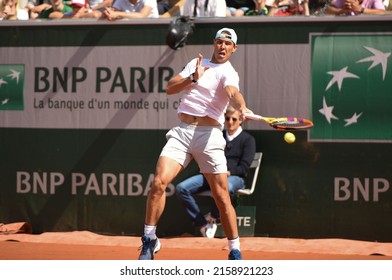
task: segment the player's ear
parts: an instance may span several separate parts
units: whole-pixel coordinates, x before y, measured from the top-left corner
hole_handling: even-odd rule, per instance
[[[232,52],[233,53],[237,50],[237,46],[238,45],[234,44]]]

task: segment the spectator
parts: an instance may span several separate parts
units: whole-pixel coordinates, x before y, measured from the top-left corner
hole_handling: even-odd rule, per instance
[[[184,6],[184,15],[186,16],[201,17],[226,17],[227,13],[226,1],[222,0],[186,0]]]
[[[357,15],[364,14],[381,15],[385,14],[385,7],[382,0],[334,0],[327,8],[324,14],[335,15]]]
[[[319,16],[325,15],[325,12],[331,2],[331,0],[314,0],[308,1],[304,4],[306,4],[310,15]]]
[[[0,20],[25,20],[29,19],[28,12],[24,9],[20,9],[19,5],[17,0],[0,0]]]
[[[164,18],[177,17],[182,15],[183,5],[184,7],[185,0],[167,0],[169,4],[169,9],[165,12],[161,14],[161,12],[165,10],[167,7],[165,9],[165,6],[160,8],[160,2],[158,2],[158,7],[161,19],[162,18]]]
[[[157,6],[157,0],[116,0],[112,6],[112,8],[107,8],[103,14],[106,19],[111,20],[131,18],[159,18],[159,14]]]
[[[304,9],[303,4],[303,2],[299,0],[277,0],[275,1],[268,1],[268,4],[266,4],[268,8],[268,15],[271,16],[288,16],[306,14],[304,15],[309,15],[309,10],[307,2],[305,4],[306,9]]]
[[[96,10],[101,12],[103,15],[103,13],[107,7],[108,8],[111,7],[113,3],[113,0],[89,0],[88,2],[90,9],[92,9],[94,11]]]
[[[96,9],[91,9],[87,3],[83,0],[73,0],[69,2],[69,4],[72,8],[72,12],[68,13],[65,13],[62,18],[65,19],[73,19],[94,18],[101,18],[103,14],[100,10]]]
[[[16,8],[17,2],[17,0],[2,0],[0,3],[0,18],[6,20],[14,20],[18,18],[16,18],[16,14],[17,6]]]
[[[29,0],[26,4],[25,8],[28,10],[30,19],[35,19],[39,17],[39,15],[42,11],[51,7],[51,0]]]
[[[240,112],[229,105],[226,111],[225,118],[225,124],[226,128],[223,132],[226,141],[225,154],[227,161],[228,188],[231,198],[235,195],[236,190],[245,188],[245,177],[246,177],[256,151],[255,138],[241,128],[242,120]],[[219,212],[215,203],[209,215],[204,216],[201,212],[193,195],[210,189],[208,183],[202,174],[198,174],[183,181],[176,186],[176,194],[178,198],[184,206],[187,213],[191,218],[196,229],[200,231],[201,235],[210,238],[214,237],[217,227],[216,223],[219,221]]]
[[[392,0],[391,1],[389,0],[384,0],[383,3],[384,6],[386,11],[391,11],[392,9]]]
[[[43,19],[58,19],[62,18],[65,14],[70,13],[72,12],[72,8],[64,3],[63,0],[51,0],[51,5],[45,4],[41,4],[44,6],[39,14],[38,18]]]
[[[247,15],[259,15],[263,14],[263,10],[265,6],[265,4],[264,0],[226,0],[227,10],[228,11],[227,16],[233,16],[235,17]]]
[[[161,15],[167,12],[170,8],[170,4],[168,0],[157,0],[158,9],[159,15]]]

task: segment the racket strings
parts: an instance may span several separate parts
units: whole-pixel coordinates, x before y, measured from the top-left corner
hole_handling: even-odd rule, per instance
[[[293,122],[286,121],[282,122],[274,122],[273,125],[281,126],[294,127],[302,127],[307,126],[310,124],[303,122]]]
[[[313,124],[311,121],[307,121],[303,119],[297,118],[284,118],[286,119],[282,119],[274,121],[271,125],[276,128],[285,128],[287,129],[292,128],[309,128],[313,126]]]

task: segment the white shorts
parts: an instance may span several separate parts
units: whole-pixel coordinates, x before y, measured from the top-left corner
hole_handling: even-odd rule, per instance
[[[221,173],[227,173],[227,165],[224,151],[226,143],[221,130],[219,127],[211,126],[196,126],[182,123],[178,126],[173,128],[166,134],[167,142],[162,151],[160,156],[168,157],[176,161],[185,168],[193,158],[197,162],[201,173],[212,173],[216,174]]]

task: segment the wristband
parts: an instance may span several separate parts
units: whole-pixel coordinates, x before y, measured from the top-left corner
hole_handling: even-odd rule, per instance
[[[192,83],[197,84],[197,80],[194,79],[194,73],[193,73],[189,76],[192,82]]]
[[[365,8],[363,7],[361,7],[361,14],[363,14],[365,10]]]

